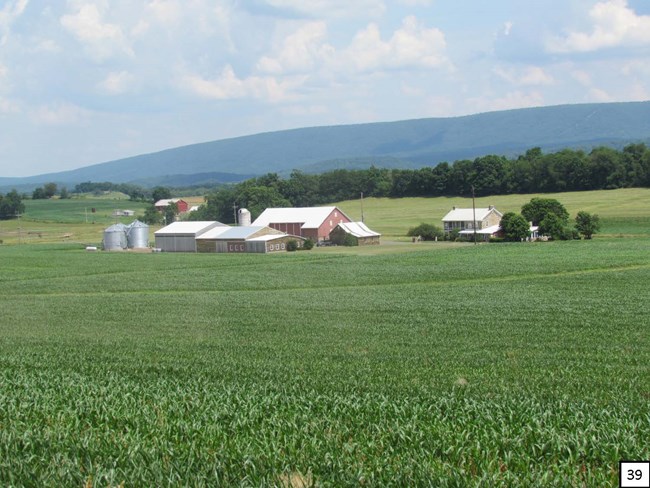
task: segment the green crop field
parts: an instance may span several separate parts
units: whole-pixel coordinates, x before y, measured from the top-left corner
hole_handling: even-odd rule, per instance
[[[650,324],[646,311],[650,273],[650,239],[634,238],[528,244],[388,246],[384,252],[325,249],[278,255],[88,253],[71,244],[0,246],[0,485],[5,486],[482,486],[617,486],[619,459],[650,459]]]

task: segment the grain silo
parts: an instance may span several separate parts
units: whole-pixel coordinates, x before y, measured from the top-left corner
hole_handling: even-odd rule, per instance
[[[104,230],[103,241],[103,246],[104,250],[121,250],[127,248],[127,228],[124,224],[118,223],[109,227]]]
[[[148,248],[149,244],[149,226],[146,224],[138,220],[134,220],[128,227],[126,231],[127,241],[128,248],[132,249],[135,248]]]
[[[241,208],[238,212],[238,224],[241,226],[251,226],[251,213],[245,208]]]

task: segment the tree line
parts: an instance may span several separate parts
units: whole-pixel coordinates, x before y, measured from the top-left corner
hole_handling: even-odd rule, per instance
[[[518,193],[542,193],[650,186],[650,149],[644,144],[629,144],[621,150],[604,147],[595,148],[589,152],[570,149],[544,154],[539,147],[531,149],[521,156],[511,159],[502,156],[490,155],[470,160],[458,160],[451,164],[444,162],[432,167],[417,169],[383,169],[374,167],[364,170],[336,170],[320,174],[308,174],[295,169],[286,180],[272,173],[215,191],[206,197],[206,204],[191,217],[198,220],[215,219],[225,222],[234,222],[235,207],[249,209],[255,219],[266,207],[309,206],[359,198],[360,194],[369,197],[411,197],[470,196],[473,190],[476,196]]]

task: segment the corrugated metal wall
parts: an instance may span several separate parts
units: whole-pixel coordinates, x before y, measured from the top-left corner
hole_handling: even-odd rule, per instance
[[[165,252],[196,252],[196,239],[192,236],[156,236],[155,239],[156,247]]]
[[[267,243],[263,241],[250,241],[246,242],[246,252],[251,253],[266,253],[266,245]]]

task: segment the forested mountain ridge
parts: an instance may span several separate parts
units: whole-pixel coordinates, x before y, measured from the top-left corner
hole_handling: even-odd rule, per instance
[[[157,178],[180,174],[221,173],[232,182],[252,175],[273,172],[288,174],[293,168],[315,173],[338,168],[360,168],[372,166],[398,168],[415,168],[463,159],[471,159],[489,154],[514,156],[536,146],[548,152],[568,147],[588,150],[596,146],[605,145],[620,148],[631,142],[646,142],[650,140],[650,102],[630,102],[626,103],[586,104],[520,109],[449,118],[435,118],[364,124],[306,128],[264,133],[191,145],[94,165],[74,170],[23,178],[0,178],[0,186],[35,184],[51,181],[70,184],[86,181],[132,182],[145,180],[157,185]]]

